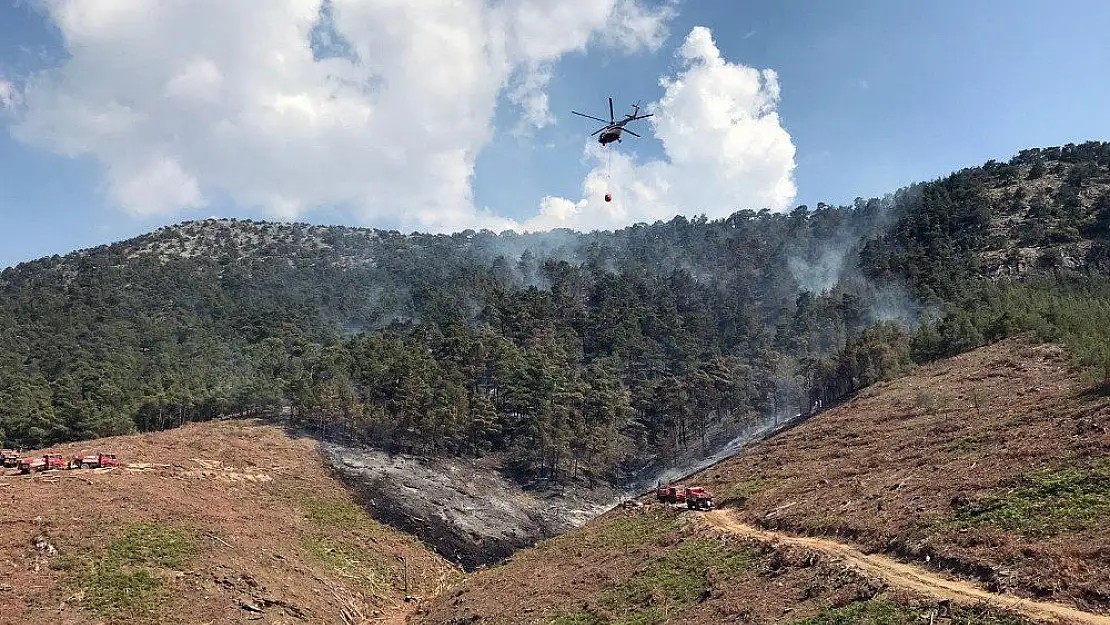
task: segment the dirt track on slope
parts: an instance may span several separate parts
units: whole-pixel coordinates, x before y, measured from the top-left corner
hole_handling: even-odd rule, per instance
[[[704,518],[713,528],[739,536],[776,544],[783,544],[820,552],[845,562],[867,576],[879,579],[893,587],[942,600],[966,604],[984,603],[1041,621],[1093,625],[1110,625],[1110,616],[1099,615],[1054,603],[1036,601],[1006,594],[993,593],[971,582],[951,579],[913,565],[907,564],[879,554],[867,554],[852,546],[826,539],[797,536],[755,528],[738,520],[731,511],[722,509],[707,513]]]

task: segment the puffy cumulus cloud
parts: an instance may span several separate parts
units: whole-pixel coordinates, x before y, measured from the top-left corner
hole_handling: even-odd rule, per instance
[[[669,7],[649,9],[638,0],[277,0],[195,0],[185,3],[151,3],[140,0],[39,0],[61,34],[70,56],[60,65],[30,77],[20,89],[23,101],[11,132],[22,141],[67,155],[92,155],[104,165],[110,195],[122,208],[137,214],[166,213],[205,206],[209,197],[225,196],[239,204],[265,207],[271,217],[293,218],[320,206],[347,207],[364,222],[427,230],[512,226],[512,222],[475,208],[470,193],[476,155],[492,136],[491,122],[499,94],[508,87],[527,124],[551,123],[545,95],[551,64],[567,53],[594,43],[630,51],[660,46],[672,11]]]
[[[552,76],[551,63],[568,52],[585,50],[592,39],[605,47],[631,53],[646,50],[656,51],[663,43],[668,33],[667,25],[676,12],[671,3],[649,8],[634,0],[566,2],[562,0],[511,0],[504,5],[508,15],[509,54],[526,60],[515,77],[507,98],[523,110],[523,116],[515,131],[521,133],[531,128],[541,128],[556,122],[549,109],[546,88]]]
[[[665,151],[665,159],[639,163],[612,145],[605,149],[592,141],[585,150],[598,163],[583,182],[583,199],[543,198],[539,213],[524,225],[533,230],[567,227],[586,229],[618,227],[636,221],[666,220],[679,213],[704,213],[711,217],[722,217],[744,208],[780,210],[787,207],[797,194],[793,179],[795,148],[776,111],[780,93],[777,75],[771,70],[758,70],[723,59],[707,27],[694,27],[676,54],[683,65],[676,76],[662,78],[663,97],[648,107],[654,116],[649,120]],[[604,203],[605,192],[613,193],[613,202]]]

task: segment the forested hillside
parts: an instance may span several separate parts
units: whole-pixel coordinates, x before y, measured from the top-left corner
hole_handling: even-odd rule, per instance
[[[498,454],[528,475],[610,478],[646,462],[658,461],[773,414],[793,414],[925,361],[1026,330],[1067,342],[1087,364],[1106,367],[1110,304],[1110,143],[1023,151],[1008,163],[991,163],[849,206],[800,207],[784,215],[746,210],[719,221],[681,218],[590,235],[565,231],[527,235],[467,231],[451,235],[411,235],[377,230],[226,220],[182,223],[132,240],[19,265],[0,274],[0,429],[5,445],[40,446],[59,441],[168,427],[217,415],[290,409],[297,422],[390,449],[437,455]]]

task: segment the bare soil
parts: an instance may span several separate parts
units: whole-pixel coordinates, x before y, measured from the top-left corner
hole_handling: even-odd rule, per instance
[[[538,548],[522,551],[500,565],[475,574],[465,584],[422,607],[410,622],[416,625],[460,625],[466,623],[518,625],[560,622],[615,622],[624,617],[630,622],[660,622],[638,612],[656,602],[667,623],[772,623],[785,614],[815,614],[825,603],[870,598],[879,592],[879,588],[853,573],[812,560],[805,567],[805,554],[795,554],[797,568],[784,568],[782,558],[741,539],[729,538],[713,545],[723,552],[751,557],[756,574],[729,576],[719,574],[706,585],[707,598],[693,606],[669,605],[664,597],[641,599],[640,605],[608,605],[604,595],[631,582],[651,558],[674,550],[683,544],[709,538],[709,534],[676,510],[659,505],[637,510],[615,510],[573,533],[542,543]],[[597,620],[589,620],[584,610],[596,611]]]
[[[1070,607],[1048,602],[1025,599],[1011,595],[991,592],[978,584],[937,574],[918,566],[907,564],[879,554],[866,554],[854,547],[843,543],[826,539],[793,536],[752,527],[735,519],[731,510],[717,510],[707,513],[704,518],[709,525],[735,535],[754,539],[777,545],[788,545],[826,554],[853,567],[869,577],[917,595],[966,604],[984,603],[998,608],[1015,612],[1039,621],[1072,623],[1083,625],[1110,625],[1110,617],[1086,612]]]
[[[990,589],[1072,604],[1093,612],[1110,613],[1110,535],[1103,522],[1110,489],[1104,478],[1092,477],[1086,494],[1076,497],[1074,515],[1053,499],[1008,509],[1015,526],[960,522],[962,511],[991,500],[1019,496],[1029,477],[1048,471],[1080,470],[1110,459],[1110,398],[1084,389],[1061,348],[1013,339],[922,368],[910,376],[873,386],[848,403],[820,415],[739,456],[690,479],[715,491],[723,504],[736,507],[743,521],[763,528],[844,539],[871,551],[882,551],[987,582]],[[1023,526],[1047,525],[1042,532],[1025,532]]]
[[[765,535],[754,536],[704,521],[702,514],[663,504],[650,504],[636,509],[614,509],[581,529],[520,552],[502,564],[472,575],[467,581],[417,608],[409,625],[578,625],[679,623],[693,625],[736,623],[759,625],[801,623],[840,607],[880,602],[893,607],[898,620],[828,620],[821,623],[929,623],[949,625],[1027,625],[1032,622],[986,606],[954,607],[937,598],[906,591],[836,555],[783,541],[769,541]]]
[[[248,419],[187,425],[172,431],[97,440],[44,450],[72,455],[100,451],[116,453],[126,466],[113,469],[60,471],[24,477],[9,469],[0,480],[0,619],[6,623],[228,623],[369,623],[401,618],[416,604],[404,602],[405,596],[428,597],[462,577],[462,572],[412,538],[371,520],[327,468],[314,440],[290,437],[280,428]],[[92,604],[94,590],[73,577],[72,562],[85,560],[105,566],[107,555],[134,522],[181,532],[194,538],[197,552],[179,567],[151,569],[162,592],[155,597],[166,605],[134,605],[110,614]],[[129,545],[147,554],[161,545]]]

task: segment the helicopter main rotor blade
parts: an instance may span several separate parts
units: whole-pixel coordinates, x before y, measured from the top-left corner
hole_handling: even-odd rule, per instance
[[[591,137],[598,134],[599,133],[608,129],[609,127],[610,126],[605,126],[590,134]]]
[[[614,123],[615,121],[613,105],[613,102],[611,97],[608,98],[611,120],[610,118],[610,123]]]
[[[581,116],[598,121],[604,123],[608,123],[606,120],[589,115],[584,114],[576,111],[570,111],[573,113],[577,115]]]
[[[622,131],[626,133],[630,134],[636,137],[642,137],[636,133],[626,128],[622,128]]]

